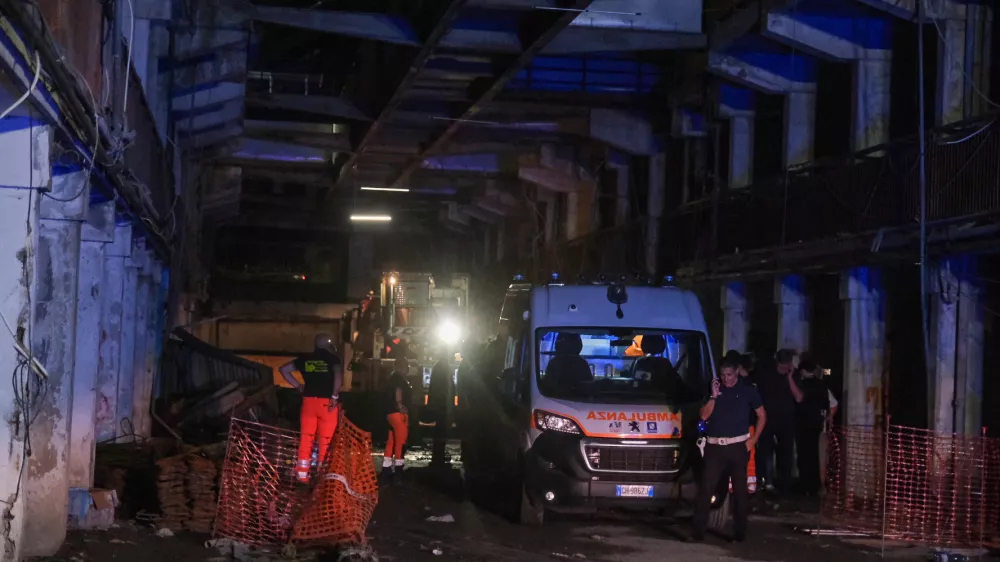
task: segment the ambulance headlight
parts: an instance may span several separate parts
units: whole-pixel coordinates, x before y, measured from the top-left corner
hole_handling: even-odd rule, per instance
[[[450,345],[458,343],[461,338],[461,331],[458,325],[451,321],[444,321],[437,329],[437,337],[443,342]]]
[[[566,417],[536,409],[533,414],[536,429],[544,431],[553,431],[571,434],[582,434],[581,430],[576,422]]]

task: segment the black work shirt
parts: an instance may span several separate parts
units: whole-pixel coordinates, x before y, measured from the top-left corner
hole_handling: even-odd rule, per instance
[[[788,377],[779,373],[772,368],[755,373],[755,382],[769,419],[792,418],[796,413],[797,405],[789,385]],[[797,375],[793,375],[796,381],[798,381]]]
[[[728,438],[742,436],[749,433],[748,416],[750,412],[760,408],[762,404],[761,397],[756,388],[739,379],[733,387],[727,387],[720,384],[720,394],[716,399],[712,415],[708,419],[707,436],[721,438]]]
[[[338,356],[328,350],[318,350],[308,354],[304,355],[296,359],[294,363],[297,370],[302,374],[304,382],[303,396],[308,397],[330,398],[334,392],[336,369],[340,368],[340,360]]]
[[[412,387],[405,377],[397,372],[393,370],[388,382],[388,393],[385,405],[387,414],[399,413],[396,398],[396,390],[402,390],[402,406],[407,407],[411,406],[412,394]]]
[[[825,413],[829,408],[829,394],[825,382],[817,378],[802,378],[798,384],[804,396],[803,402],[798,405],[798,420],[803,424],[810,427],[821,427],[825,418]]]

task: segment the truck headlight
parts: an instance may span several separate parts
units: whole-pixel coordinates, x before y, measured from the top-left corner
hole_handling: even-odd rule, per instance
[[[581,430],[576,422],[566,417],[540,410],[535,410],[533,414],[536,428],[543,431],[553,431],[571,434],[582,434]]]
[[[458,325],[451,321],[445,321],[437,328],[437,335],[440,340],[447,344],[453,344],[458,343],[461,337],[461,332]]]

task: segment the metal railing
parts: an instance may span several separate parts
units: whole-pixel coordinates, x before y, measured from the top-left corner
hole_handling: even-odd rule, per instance
[[[919,213],[919,149],[916,139],[906,139],[857,153],[845,161],[825,162],[792,171],[771,181],[759,182],[747,188],[725,192],[716,200],[699,201],[681,208],[664,219],[661,262],[678,266],[756,250],[774,249],[802,243],[841,238],[888,229],[917,228]],[[931,131],[927,148],[927,215],[929,223],[940,223],[1000,212],[1000,124],[994,115],[988,119]]]
[[[269,367],[242,358],[214,347],[198,339],[181,329],[176,329],[165,344],[162,362],[161,396],[185,396],[214,391],[236,382],[240,387],[253,388],[272,380],[273,374]]]

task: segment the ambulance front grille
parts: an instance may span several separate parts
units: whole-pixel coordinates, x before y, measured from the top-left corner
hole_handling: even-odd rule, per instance
[[[585,459],[589,468],[593,471],[627,473],[669,473],[678,472],[680,465],[680,448],[676,446],[628,446],[597,444],[589,444],[584,447]]]

